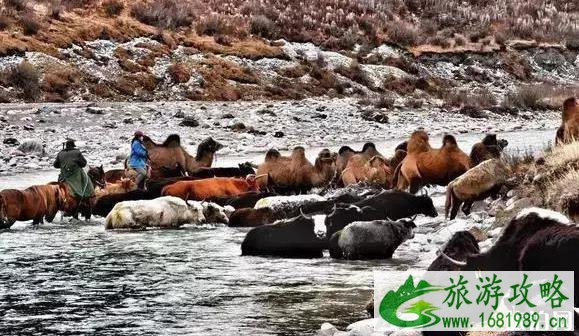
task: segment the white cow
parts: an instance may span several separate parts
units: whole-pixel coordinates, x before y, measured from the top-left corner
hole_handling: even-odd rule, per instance
[[[170,196],[166,196],[151,200],[124,201],[116,204],[106,218],[105,225],[105,229],[144,229],[148,227],[175,228],[187,223],[200,223],[205,222],[204,208],[200,202],[186,202],[180,198]]]

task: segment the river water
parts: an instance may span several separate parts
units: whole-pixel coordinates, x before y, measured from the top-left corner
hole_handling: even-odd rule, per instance
[[[402,245],[391,260],[365,261],[334,261],[329,256],[319,259],[289,259],[240,256],[240,245],[247,230],[215,225],[187,226],[178,230],[154,230],[134,233],[105,231],[100,217],[89,222],[62,220],[58,216],[56,222],[35,228],[28,223],[17,223],[9,230],[0,231],[0,335],[239,335],[311,335],[326,321],[341,327],[366,317],[363,307],[372,294],[372,270],[403,270],[414,267],[424,267],[419,262],[423,250],[411,244]],[[553,138],[554,130],[505,132],[499,136],[510,141],[509,151],[540,150]],[[0,177],[0,189],[21,188],[54,180],[57,172],[49,171]],[[419,219],[417,234],[428,234],[444,221],[440,216],[435,219]],[[253,157],[235,158],[218,158],[217,165],[225,166],[250,159],[256,163],[264,156],[261,152]],[[467,150],[481,135],[460,135],[460,146]],[[389,154],[400,140],[395,140],[377,145],[383,153]],[[442,210],[443,197],[440,188],[433,196],[437,207]],[[311,149],[306,151],[311,159],[319,149]],[[440,138],[432,138],[432,145],[440,144]]]

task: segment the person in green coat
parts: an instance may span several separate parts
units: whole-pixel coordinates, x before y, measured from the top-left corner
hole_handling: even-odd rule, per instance
[[[61,170],[57,181],[67,183],[77,200],[82,200],[90,198],[94,195],[94,189],[93,185],[85,171],[83,169],[87,164],[87,162],[80,151],[75,145],[74,140],[68,138],[64,145],[64,149],[59,152],[54,163],[54,167]]]

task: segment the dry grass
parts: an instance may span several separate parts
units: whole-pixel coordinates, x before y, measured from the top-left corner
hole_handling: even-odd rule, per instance
[[[168,71],[174,83],[183,83],[188,82],[191,76],[189,70],[185,64],[178,62],[171,64],[168,69]]]
[[[18,65],[3,72],[0,77],[2,77],[2,82],[7,86],[12,86],[20,88],[23,94],[23,98],[28,101],[35,101],[40,95],[39,70],[34,66],[25,60],[18,64]]]
[[[45,73],[41,83],[41,87],[44,92],[50,93],[54,94],[52,100],[56,100],[55,96],[59,96],[63,100],[68,99],[69,91],[73,86],[77,85],[81,81],[80,74],[76,70],[69,68],[59,68],[57,69],[53,69]]]
[[[195,17],[193,6],[188,1],[170,0],[156,0],[152,1],[140,1],[132,4],[130,11],[131,15],[144,24],[162,28],[175,28],[187,26],[190,26]]]
[[[448,91],[444,97],[445,104],[448,106],[457,107],[468,107],[480,109],[487,109],[496,105],[497,103],[496,99],[491,92],[486,89],[479,89],[477,90],[452,90]]]
[[[103,9],[105,13],[108,17],[115,17],[121,14],[125,7],[125,5],[122,1],[118,0],[104,0],[102,4]]]

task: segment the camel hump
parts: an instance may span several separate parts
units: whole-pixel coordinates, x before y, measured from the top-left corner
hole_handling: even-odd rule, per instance
[[[164,147],[177,147],[181,146],[180,140],[180,136],[177,134],[172,134],[170,135],[169,135],[162,145]]]
[[[577,106],[577,101],[575,97],[570,97],[563,102],[563,121],[567,121],[572,115],[578,111]]]
[[[447,134],[443,136],[443,146],[457,146],[457,142],[455,137],[453,135]]]
[[[342,155],[346,153],[347,152],[355,153],[353,152],[355,152],[351,147],[347,146],[343,146],[339,149],[338,154],[341,155]]]
[[[269,149],[265,156],[265,161],[271,161],[276,160],[281,157],[281,155],[279,151],[275,149]]]

